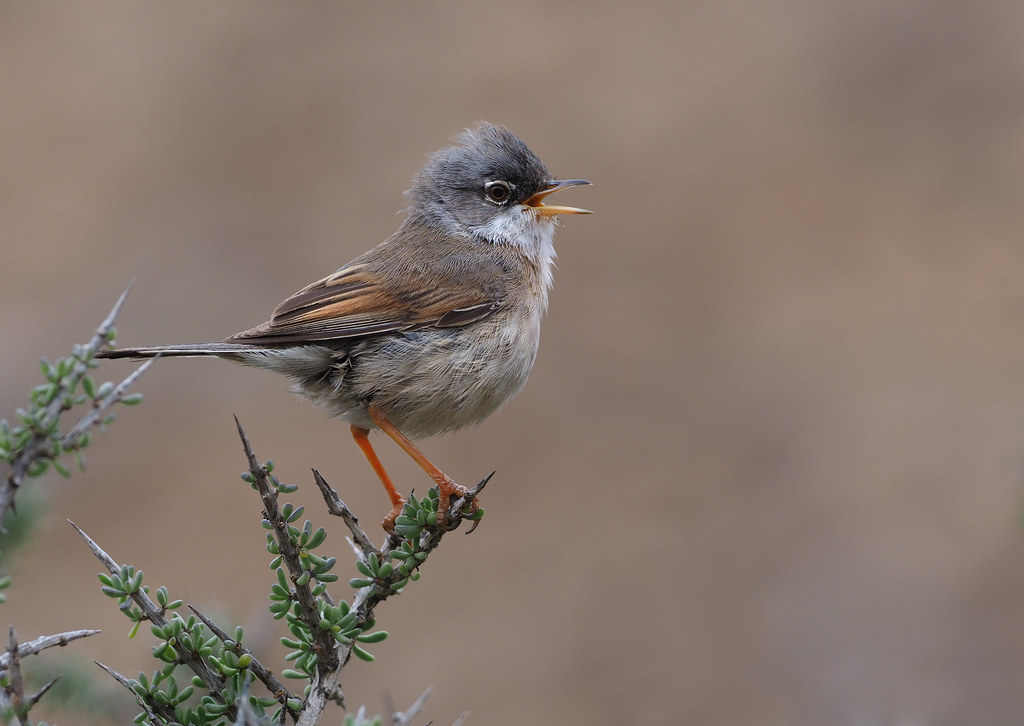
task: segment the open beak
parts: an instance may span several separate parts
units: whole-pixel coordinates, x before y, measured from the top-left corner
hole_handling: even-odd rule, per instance
[[[553,216],[561,214],[592,214],[592,211],[579,208],[544,204],[543,199],[549,195],[564,189],[575,186],[592,184],[588,180],[576,179],[572,180],[550,181],[546,188],[526,200],[525,205],[534,208],[537,215],[544,216]]]

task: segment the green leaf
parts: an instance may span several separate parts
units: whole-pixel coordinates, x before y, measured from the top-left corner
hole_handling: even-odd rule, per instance
[[[27,468],[27,475],[32,478],[36,478],[44,474],[49,467],[50,461],[46,459],[37,459]]]
[[[389,634],[387,631],[377,631],[373,633],[366,633],[356,636],[357,641],[367,643],[376,643],[385,640]]]
[[[316,530],[311,536],[306,546],[310,549],[314,549],[319,546],[325,541],[327,534],[326,530],[322,527]]]
[[[368,662],[372,662],[375,658],[374,656],[357,645],[353,644],[352,648],[352,652],[360,659]]]
[[[64,478],[70,478],[70,471],[58,460],[54,459],[52,462],[54,469]]]
[[[404,526],[396,524],[394,528],[396,533],[404,538],[411,539],[417,538],[421,533],[423,528],[419,525],[411,526]]]

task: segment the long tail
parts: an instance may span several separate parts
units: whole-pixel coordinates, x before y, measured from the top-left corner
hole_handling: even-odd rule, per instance
[[[100,350],[95,357],[112,359],[123,358],[132,358],[139,359],[159,356],[164,357],[186,357],[219,356],[231,357],[232,354],[251,353],[262,347],[238,343],[217,342],[207,343],[151,346],[106,350]]]

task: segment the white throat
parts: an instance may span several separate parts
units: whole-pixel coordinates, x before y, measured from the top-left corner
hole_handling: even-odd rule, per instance
[[[540,275],[544,309],[547,305],[547,295],[553,281],[553,271],[556,254],[553,244],[556,223],[554,217],[542,217],[535,214],[531,208],[520,205],[506,213],[498,215],[486,224],[470,228],[475,236],[494,244],[502,244],[518,248],[536,265]]]

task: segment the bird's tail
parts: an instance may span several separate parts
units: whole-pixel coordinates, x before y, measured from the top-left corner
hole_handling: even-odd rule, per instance
[[[235,355],[249,353],[260,349],[260,347],[247,344],[223,342],[149,346],[103,350],[97,352],[96,357],[110,359],[125,358],[144,359],[158,356],[165,357],[186,357],[219,356],[231,358]]]

